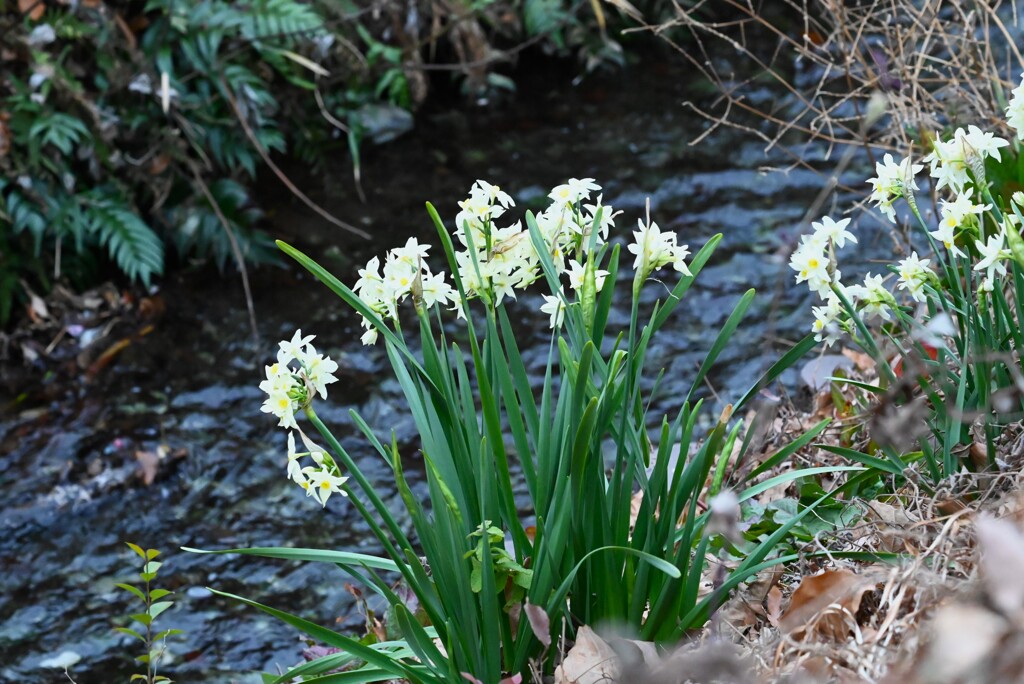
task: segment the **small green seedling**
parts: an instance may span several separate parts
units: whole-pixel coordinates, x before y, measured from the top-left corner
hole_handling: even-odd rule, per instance
[[[144,562],[140,573],[141,587],[120,583],[115,585],[130,593],[144,603],[145,610],[127,616],[144,627],[144,631],[127,627],[115,627],[116,631],[133,637],[146,644],[146,653],[134,659],[146,666],[145,674],[139,673],[131,675],[130,682],[142,681],[148,684],[168,683],[172,681],[169,677],[157,674],[157,669],[165,650],[166,639],[171,636],[183,634],[182,630],[176,629],[154,630],[153,624],[157,617],[173,605],[173,601],[164,600],[173,593],[168,590],[153,588],[153,583],[162,564],[154,559],[161,553],[155,549],[143,549],[134,543],[125,542]]]

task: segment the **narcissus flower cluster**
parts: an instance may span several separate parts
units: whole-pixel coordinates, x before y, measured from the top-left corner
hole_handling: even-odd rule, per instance
[[[835,253],[846,241],[857,242],[846,229],[849,218],[838,222],[826,217],[813,225],[813,232],[803,236],[790,261],[798,283],[804,283],[823,300],[822,305],[813,307],[815,339],[830,345],[853,327],[841,300],[846,297],[861,317],[890,321],[900,293],[919,304],[929,300],[928,287],[942,287],[935,267],[949,267],[953,273],[964,273],[957,260],[965,260],[980,279],[972,283],[980,297],[994,290],[998,278],[1007,274],[1007,259],[1020,258],[1024,266],[1024,244],[1019,235],[1019,206],[1012,212],[994,211],[985,173],[986,159],[1002,160],[1000,150],[1010,143],[973,125],[956,129],[947,140],[936,133],[931,151],[918,165],[908,157],[898,162],[888,153],[876,166],[876,176],[867,180],[873,189],[869,199],[889,221],[896,222],[895,200],[903,198],[937,251],[934,258],[921,258],[916,251],[889,268],[896,276],[894,288],[888,288],[885,275],[868,275],[861,285],[845,285],[841,280]],[[915,193],[919,189],[915,177],[927,167],[933,189],[945,195],[939,198],[939,221],[927,222],[918,210]],[[1024,139],[1024,79],[1007,107],[1008,124]],[[1010,243],[1020,245],[1020,255],[1015,255]]]
[[[588,287],[592,296],[603,289],[608,272],[597,267],[591,255],[606,243],[619,213],[604,204],[600,186],[590,178],[572,179],[552,189],[548,196],[552,204],[534,217],[539,239],[535,241],[522,221],[504,223],[505,214],[516,205],[513,199],[498,186],[482,180],[475,181],[466,200],[460,201],[455,223],[455,268],[467,299],[480,299],[495,307],[542,277],[541,261],[549,259],[564,282],[557,292],[545,296],[541,311],[549,315],[552,328],[562,323],[566,306],[582,300]],[[429,245],[422,245],[411,239],[404,247],[392,250],[385,257],[383,271],[376,256],[361,270],[352,291],[384,322],[397,321],[399,305],[409,298],[423,312],[439,305],[454,310],[459,318],[465,315],[464,301],[442,271],[434,275],[427,264]],[[667,264],[688,275],[685,259],[689,253],[686,245],[679,245],[676,234],[661,231],[655,223],[641,224],[628,251],[636,255],[634,266],[641,281]],[[380,334],[369,317],[363,317],[363,344],[374,344]]]
[[[335,361],[317,352],[311,343],[315,336],[304,336],[298,329],[291,339],[280,342],[276,362],[265,368],[266,379],[258,385],[267,395],[261,410],[278,418],[278,426],[298,431],[307,451],[296,451],[294,433],[288,432],[287,476],[324,506],[332,493],[346,494],[341,488],[348,478],[342,476],[335,462],[325,450],[311,442],[298,426],[295,414],[307,407],[316,395],[326,400],[328,385],[338,381],[333,374],[339,368]],[[307,456],[314,464],[304,467],[299,460]]]
[[[307,495],[316,499],[324,508],[332,493],[348,494],[341,488],[349,478],[334,474],[340,471],[327,451],[312,442],[302,430],[298,429],[299,434],[306,451],[297,451],[293,432],[288,433],[288,458],[287,473],[288,477],[306,491]],[[314,465],[303,467],[302,458],[309,458]]]

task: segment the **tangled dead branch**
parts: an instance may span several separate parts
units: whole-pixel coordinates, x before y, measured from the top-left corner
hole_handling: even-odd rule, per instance
[[[688,106],[712,124],[694,144],[722,125],[742,129],[762,139],[768,147],[813,141],[825,144],[827,159],[839,145],[854,144],[865,146],[869,154],[925,147],[936,130],[970,123],[1005,132],[1005,95],[1024,66],[1024,59],[1015,44],[1021,35],[1017,4],[1000,0],[868,0],[852,3],[841,0],[783,0],[784,11],[766,12],[766,4],[745,0],[722,0],[729,9],[728,20],[707,20],[705,2],[690,7],[675,3],[676,17],[664,24],[644,26],[673,45],[721,94],[707,109],[691,102]],[[751,97],[755,84],[766,77],[777,83],[787,95],[780,100]],[[735,65],[712,59],[724,42],[740,56]],[[793,165],[806,165],[797,152],[793,151]],[[692,39],[683,46],[682,34]]]

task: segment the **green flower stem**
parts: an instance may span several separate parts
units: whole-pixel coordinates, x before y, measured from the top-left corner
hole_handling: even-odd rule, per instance
[[[863,338],[860,342],[874,360],[889,384],[895,383],[896,377],[887,360],[882,354],[868,328],[844,292],[833,284],[831,288],[845,308]]]
[[[334,454],[340,460],[346,472],[351,473],[387,527],[394,539],[401,546],[402,552],[397,549],[358,497],[350,495],[350,499],[359,511],[363,519],[369,524],[375,535],[384,547],[388,556],[395,560],[402,574],[411,586],[419,586],[424,593],[417,592],[421,599],[429,597],[427,587],[422,585],[423,576],[415,572],[408,564],[417,554],[386,506],[358,466],[318,416],[311,405],[305,408],[306,415],[327,443]],[[436,620],[441,617],[439,609],[429,599],[422,603],[431,614],[431,618]]]

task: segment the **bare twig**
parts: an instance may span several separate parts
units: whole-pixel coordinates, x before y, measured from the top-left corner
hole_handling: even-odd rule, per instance
[[[294,184],[282,170],[273,162],[265,148],[259,141],[247,120],[238,107],[237,101],[226,83],[222,79],[221,88],[245,133],[265,163],[288,189],[307,206],[327,221],[340,228],[365,239],[370,239],[370,234],[334,216],[312,200]]]
[[[194,163],[190,166],[194,179],[216,215],[227,235],[240,272],[245,296],[253,340],[255,347],[259,348],[259,336],[254,304],[249,281],[245,259],[233,230],[215,198],[196,167]]]
[[[757,133],[772,148],[790,131],[827,144],[829,154],[835,145],[853,144],[879,151],[905,150],[923,134],[963,121],[1004,128],[1000,92],[1011,85],[1010,61],[1023,68],[1024,59],[1004,21],[1004,0],[940,0],[923,3],[906,0],[874,0],[854,6],[839,0],[784,0],[785,5],[803,18],[803,34],[796,36],[773,23],[761,10],[760,5],[742,0],[722,0],[740,19],[716,22],[700,20],[696,8],[675,5],[677,17],[664,24],[636,29],[652,31],[676,47],[722,93],[716,105],[724,104],[724,114],[701,113],[717,126],[726,125]],[[744,100],[744,82],[736,83],[735,74],[718,74],[705,49],[705,41],[721,42],[740,52],[760,73],[770,76],[788,93],[791,110],[784,114]],[[852,122],[860,119],[859,103],[879,89],[888,94],[889,116],[885,125],[873,127],[865,137]],[[749,114],[776,127],[773,136],[736,118],[740,114]],[[671,30],[688,30],[697,48],[678,46],[668,35]],[[789,70],[793,63],[806,75],[816,74],[813,82],[799,86]],[[775,42],[770,58],[763,58],[753,35]],[[857,113],[852,118],[844,112],[851,105]]]

